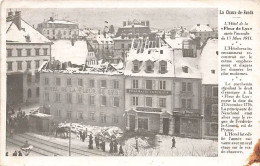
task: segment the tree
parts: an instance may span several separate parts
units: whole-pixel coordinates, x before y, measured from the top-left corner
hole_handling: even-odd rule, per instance
[[[115,30],[113,25],[110,25],[108,33],[114,34]]]

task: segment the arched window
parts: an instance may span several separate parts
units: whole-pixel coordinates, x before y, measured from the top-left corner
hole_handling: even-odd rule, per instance
[[[30,88],[29,90],[28,88],[27,94],[28,98],[31,98],[32,93]]]

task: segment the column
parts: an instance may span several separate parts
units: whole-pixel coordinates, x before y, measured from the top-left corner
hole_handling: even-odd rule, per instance
[[[163,118],[164,117],[160,116],[160,120],[159,125],[160,125],[159,129],[159,133],[162,134],[163,132]]]

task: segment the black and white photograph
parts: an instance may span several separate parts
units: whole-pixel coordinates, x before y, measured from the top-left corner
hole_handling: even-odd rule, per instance
[[[174,157],[191,156],[214,157],[218,156],[218,34],[218,8],[213,8],[7,8],[6,13],[6,135],[5,156],[96,156],[108,157],[117,156],[151,156]]]

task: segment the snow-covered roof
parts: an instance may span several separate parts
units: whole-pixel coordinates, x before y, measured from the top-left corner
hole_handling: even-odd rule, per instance
[[[199,59],[199,68],[202,73],[202,84],[218,84],[218,57],[217,53],[218,49],[218,39],[213,38],[209,38],[206,43],[206,44],[203,49],[201,55]]]
[[[186,40],[187,42],[187,40],[191,40],[191,38],[189,37],[177,37],[174,39],[169,38],[171,37],[167,37],[166,36],[165,41],[171,48],[176,49],[182,49],[182,42]]]
[[[208,32],[213,31],[211,27],[209,25],[197,24],[198,25],[194,25],[190,30],[190,32]]]
[[[55,20],[57,19],[53,20],[54,21],[50,20],[44,22],[46,23],[50,23],[57,24],[77,24],[75,23],[70,21],[64,20]]]
[[[85,64],[86,59],[88,54],[88,50],[86,41],[79,41],[79,40],[74,42],[74,45],[72,45],[72,41],[70,40],[56,40],[58,41],[54,41],[54,43],[52,46],[52,57],[56,58],[55,59],[55,60],[59,60],[61,62],[66,62],[71,61],[72,64],[75,64],[80,65]]]
[[[114,44],[114,43],[113,39],[109,36],[107,35],[105,38],[103,34],[99,35],[97,35],[96,40],[98,44],[110,44],[108,45]]]
[[[23,20],[21,20],[21,29],[19,30],[15,23],[11,22],[7,22],[6,37],[6,41],[12,43],[50,43],[52,42],[36,30]]]
[[[148,29],[148,26],[140,25],[134,25],[135,28],[143,27],[147,27]],[[133,25],[127,25],[122,27],[120,28],[132,28]]]

